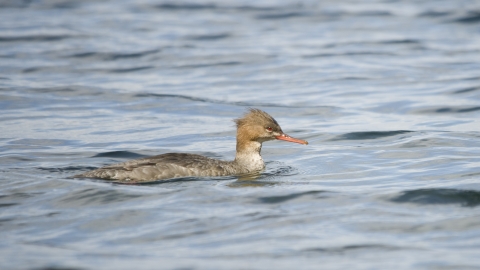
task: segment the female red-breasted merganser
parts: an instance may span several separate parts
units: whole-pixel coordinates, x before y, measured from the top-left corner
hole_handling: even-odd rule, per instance
[[[160,155],[138,159],[116,164],[110,165],[75,176],[77,178],[98,178],[128,183],[137,182],[144,182],[160,180],[183,177],[203,177],[216,176],[239,175],[251,173],[259,171],[265,168],[264,162],[260,154],[262,143],[271,140],[282,140],[306,145],[309,142],[299,139],[293,138],[284,133],[275,119],[265,112],[258,109],[250,109],[243,117],[235,120],[237,131],[236,158],[232,161],[224,161],[210,158],[195,154],[177,153],[168,153]]]

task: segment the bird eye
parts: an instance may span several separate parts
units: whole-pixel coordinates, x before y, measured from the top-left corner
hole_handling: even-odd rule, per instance
[[[266,129],[268,132],[272,132],[274,130],[270,127],[266,127]]]

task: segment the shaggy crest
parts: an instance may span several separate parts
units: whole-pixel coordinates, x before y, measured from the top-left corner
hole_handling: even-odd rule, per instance
[[[279,125],[275,119],[267,113],[261,110],[253,108],[250,108],[248,112],[241,118],[235,119],[234,122],[236,123],[237,127],[238,128],[242,126],[248,126],[257,125],[259,124],[259,120],[265,125],[269,125],[273,124],[276,126],[271,128],[279,128]]]

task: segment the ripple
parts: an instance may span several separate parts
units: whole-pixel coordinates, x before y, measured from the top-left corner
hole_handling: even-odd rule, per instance
[[[255,16],[256,19],[265,20],[278,20],[291,18],[298,17],[305,17],[310,15],[309,13],[305,12],[286,12],[284,13],[263,14]]]
[[[431,137],[427,138],[422,138],[412,139],[402,143],[397,147],[402,148],[424,148],[445,147],[457,147],[462,145],[462,144],[455,140],[448,139],[436,137]]]
[[[7,1],[1,1],[0,4],[0,8],[25,8],[31,5],[33,1],[29,0],[9,0],[11,1],[5,0]]]
[[[463,23],[471,24],[472,23],[479,23],[480,21],[480,11],[471,11],[465,15],[456,19],[452,20],[452,22]]]
[[[238,65],[242,64],[242,62],[236,61],[232,61],[228,62],[222,62],[206,64],[195,64],[183,65],[176,67],[181,69],[188,68],[186,69],[195,68],[203,68],[207,67],[224,66],[231,66]]]
[[[466,113],[478,111],[480,110],[480,106],[450,106],[448,107],[435,107],[427,109],[424,109],[413,111],[413,113],[424,114],[437,114],[458,113]]]
[[[154,50],[150,50],[138,52],[128,53],[112,53],[90,52],[85,52],[69,55],[66,57],[73,58],[84,58],[82,59],[89,58],[98,59],[108,61],[114,61],[119,59],[123,59],[140,58],[144,56],[150,55],[159,53],[162,50],[156,49]]]
[[[428,11],[420,13],[419,16],[422,17],[442,17],[446,16],[451,15],[451,12],[440,11],[436,11],[432,10],[433,11]]]
[[[139,67],[125,68],[111,69],[102,70],[105,71],[113,73],[126,73],[140,71],[145,70],[152,69],[155,67],[151,66],[141,66]]]
[[[480,87],[469,87],[461,89],[460,89],[453,92],[455,94],[460,94],[472,92],[480,90]]]
[[[416,45],[423,43],[419,40],[413,39],[400,39],[396,40],[392,40],[382,41],[378,43],[385,44],[418,44]]]
[[[393,13],[392,13],[388,11],[378,10],[373,10],[371,11],[364,11],[356,13],[355,14],[355,15],[360,16],[393,16]]]
[[[265,177],[284,176],[291,176],[296,175],[298,174],[298,170],[295,168],[290,166],[286,166],[283,164],[277,164],[276,167],[272,168],[269,168],[268,172],[261,173],[263,174],[261,175]],[[267,166],[269,167],[273,164],[271,163],[280,163],[278,162],[267,162]]]
[[[326,191],[309,191],[305,192],[297,193],[292,194],[276,196],[269,196],[257,198],[260,203],[271,204],[276,204],[281,203],[305,196],[312,196],[312,194],[315,199],[324,198],[326,197],[324,196],[318,196],[319,194],[323,194],[328,192]]]
[[[269,103],[255,102],[244,102],[232,101],[232,102],[213,99],[184,95],[172,94],[144,93],[134,94],[134,97],[144,98],[145,97],[150,98],[154,97],[159,99],[168,98],[183,99],[191,101],[196,101],[204,103],[223,104],[245,107],[266,107],[289,108],[320,108],[318,109],[326,108],[330,108],[332,107],[317,105],[319,106],[291,105],[286,105]]]
[[[129,194],[115,190],[101,190],[90,188],[79,190],[58,199],[62,206],[65,207],[95,205],[100,205],[116,203],[130,200],[142,197],[144,195],[138,194]]]
[[[100,157],[105,157],[124,158],[133,158],[131,159],[145,157],[145,155],[143,155],[128,151],[112,151],[110,152],[106,152],[97,154],[93,156],[93,158]]]
[[[348,245],[339,247],[313,248],[304,249],[303,251],[308,252],[334,253],[342,253],[354,251],[369,250],[368,252],[376,251],[374,250],[381,251],[389,251],[400,250],[404,248],[394,246],[378,244],[365,244],[363,245]]]
[[[387,52],[373,51],[369,52],[349,52],[329,53],[313,54],[301,56],[306,59],[313,58],[330,57],[347,56],[359,56],[366,55],[364,56],[374,55],[378,55],[393,56],[397,54]]]
[[[413,132],[414,131],[403,130],[399,130],[397,131],[382,131],[360,132],[354,132],[340,135],[330,139],[330,141],[351,140],[369,140],[399,135]]]
[[[187,3],[176,3],[173,2],[169,3],[165,3],[154,6],[159,9],[172,10],[193,10],[193,11],[197,10],[214,9],[218,8],[218,6],[213,4],[207,4]]]
[[[210,3],[206,4],[194,3],[177,3],[171,2],[169,3],[165,3],[154,6],[155,8],[168,11],[193,11],[214,10],[218,10],[239,11],[237,12],[245,11],[249,12],[262,11],[270,11],[277,10],[277,8],[273,6],[266,6],[244,5],[240,5],[238,6],[234,5],[224,6]]]
[[[0,200],[5,200],[22,199],[29,198],[42,193],[29,193],[22,192],[18,193],[13,193],[5,195],[0,195]]]
[[[204,41],[218,40],[227,38],[231,36],[230,34],[226,33],[221,33],[219,34],[211,34],[199,35],[195,35],[187,37],[187,39],[191,40]]]
[[[480,205],[480,191],[472,190],[446,189],[433,189],[421,189],[405,191],[390,200],[394,202],[401,203],[411,203],[423,205],[436,204],[459,204],[464,207],[475,207]]]
[[[39,96],[36,94],[41,94],[40,96],[48,96],[43,94],[48,94],[53,93],[61,97],[97,97],[103,95],[113,96],[111,93],[106,93],[104,89],[92,87],[88,87],[77,85],[68,85],[70,86],[48,87],[44,88],[40,87],[39,88],[23,89],[24,91],[28,91],[32,96],[34,98],[38,100]]]
[[[71,38],[73,37],[70,35],[28,35],[26,36],[0,36],[0,42],[28,42],[43,41],[47,42],[52,41],[58,41]]]
[[[64,167],[37,167],[38,170],[40,170],[54,173],[63,172],[68,172],[83,171],[87,171],[97,169],[97,167],[89,166],[68,166]]]

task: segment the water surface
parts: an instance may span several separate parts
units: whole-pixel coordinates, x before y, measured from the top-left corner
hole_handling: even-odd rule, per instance
[[[0,231],[0,265],[2,269],[203,269],[348,269],[473,269],[480,267],[480,10],[479,1],[202,1],[6,1],[0,1]],[[170,152],[190,152],[223,159],[234,158],[235,130],[233,119],[242,115],[248,107],[262,108],[276,118],[286,133],[310,141],[308,146],[278,142],[265,142],[262,153],[268,168],[255,180],[232,178],[191,178],[146,185],[119,185],[103,181],[70,179],[71,175],[116,162]]]

